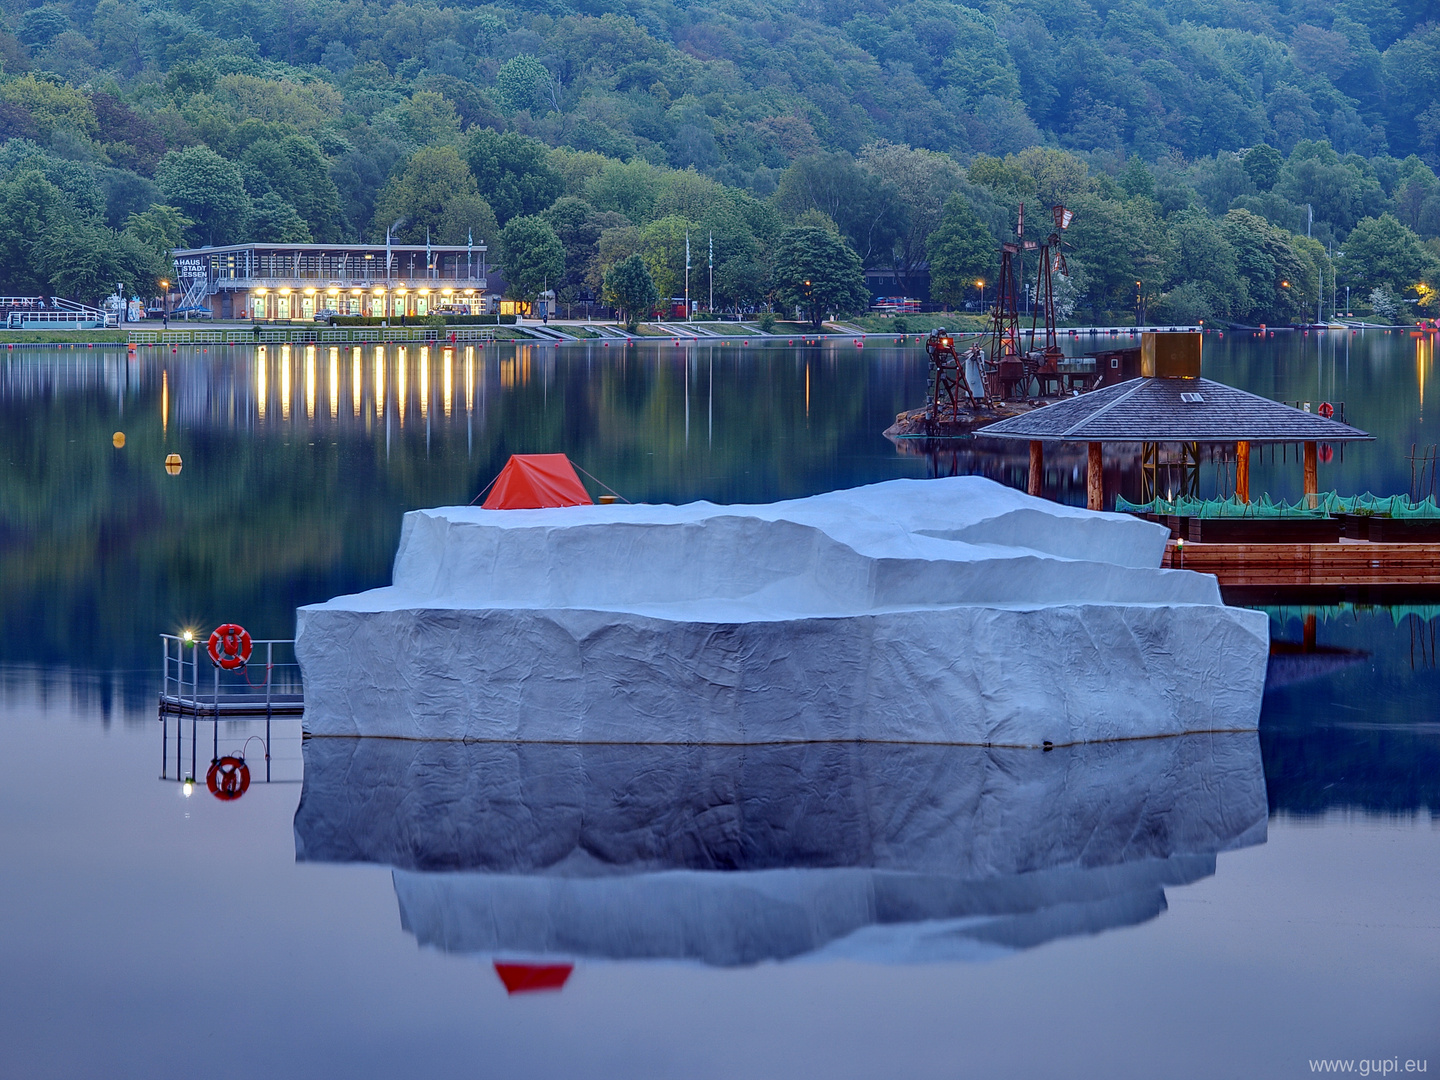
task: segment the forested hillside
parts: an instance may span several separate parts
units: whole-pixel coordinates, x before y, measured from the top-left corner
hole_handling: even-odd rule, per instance
[[[1254,321],[1305,318],[1352,288],[1351,306],[1395,318],[1433,301],[1440,263],[1440,1],[1062,3],[812,2],[454,5],[356,0],[78,0],[29,6],[9,0],[0,48],[0,289],[11,295],[48,291],[93,300],[114,286],[162,277],[170,244],[379,238],[397,220],[402,238],[490,242],[523,295],[527,265],[564,271],[563,294],[602,288],[606,272],[638,252],[661,296],[674,293],[686,233],[715,237],[717,307],[794,299],[784,274],[820,233],[841,237],[866,266],[931,267],[937,296],[956,304],[974,296],[1019,201],[1075,205],[1066,303],[1097,318],[1134,311],[1137,299],[1156,317]]]

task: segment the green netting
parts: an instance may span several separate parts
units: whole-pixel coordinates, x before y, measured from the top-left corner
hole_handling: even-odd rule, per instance
[[[1411,504],[1406,499],[1403,503],[1397,499],[1396,505],[1390,513],[1393,518],[1405,520],[1440,520],[1440,507],[1433,496],[1428,496],[1418,504]]]
[[[1414,505],[1404,496],[1377,497],[1371,493],[1344,498],[1332,491],[1316,496],[1316,504],[1313,508],[1305,496],[1294,502],[1274,501],[1265,493],[1251,503],[1243,503],[1233,496],[1223,499],[1200,500],[1181,496],[1172,501],[1157,498],[1147,503],[1134,503],[1117,496],[1116,511],[1140,514],[1175,515],[1188,518],[1323,519],[1340,515],[1387,516],[1402,519],[1440,520],[1440,506],[1432,496]]]

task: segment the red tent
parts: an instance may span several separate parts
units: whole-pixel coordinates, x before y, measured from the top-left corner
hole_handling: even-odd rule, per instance
[[[493,966],[506,988],[508,995],[562,989],[573,970],[573,964],[530,964],[495,961]]]
[[[592,500],[579,480],[574,468],[564,454],[517,455],[512,456],[495,481],[483,505],[484,509],[526,509],[592,505]]]

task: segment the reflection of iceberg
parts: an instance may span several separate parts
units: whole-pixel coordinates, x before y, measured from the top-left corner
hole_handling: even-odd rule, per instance
[[[1253,729],[1258,722],[1268,629],[1264,614],[1224,607],[1213,577],[1159,568],[1167,531],[1123,515],[1095,514],[1033,498],[974,476],[930,481],[896,481],[771,505],[595,506],[499,511],[453,507],[407,514],[391,586],[299,609],[296,650],[305,675],[307,730],[317,734],[585,742],[762,742],[851,739],[1034,746],[1194,731]]]
[[[971,956],[1144,921],[1165,909],[1163,888],[1213,874],[1217,851],[1264,841],[1266,821],[1265,789],[1256,734],[1227,733],[1071,747],[1050,752],[895,744],[816,744],[769,746],[583,746],[336,739],[307,740],[305,787],[295,821],[297,858],[304,861],[366,861],[391,864],[403,924],[421,943],[456,952],[546,957],[671,958],[726,965],[815,954],[910,960]]]

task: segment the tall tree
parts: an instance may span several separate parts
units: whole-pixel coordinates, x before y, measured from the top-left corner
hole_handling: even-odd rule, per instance
[[[511,219],[500,232],[501,257],[508,296],[531,303],[546,289],[562,283],[565,266],[565,250],[554,230],[546,220],[538,216],[524,216]]]
[[[773,276],[776,299],[787,309],[799,308],[818,331],[826,313],[846,313],[864,310],[868,305],[869,297],[860,260],[852,248],[838,235],[819,225],[803,224],[788,229],[781,235],[774,255]]]
[[[465,151],[467,161],[481,193],[493,209],[500,224],[505,225],[512,217],[538,214],[552,204],[563,192],[563,180],[548,164],[548,150],[543,143],[515,132],[502,134],[486,128],[471,131]]]
[[[1440,263],[1413,232],[1392,215],[1387,212],[1378,218],[1366,218],[1357,224],[1342,246],[1345,282],[1358,292],[1365,292],[1383,285],[1399,295],[1417,295],[1419,285],[1440,286]]]
[[[407,161],[403,170],[388,183],[378,199],[372,226],[373,235],[380,237],[397,221],[403,222],[392,235],[403,243],[424,243],[427,237],[441,243],[462,243],[473,233],[476,242],[488,242],[498,231],[494,213],[479,192],[475,179],[454,147],[440,146],[419,150]]]
[[[776,211],[792,223],[808,210],[817,210],[833,220],[865,264],[891,261],[896,243],[909,227],[905,204],[899,191],[878,173],[860,167],[845,153],[826,153],[801,158],[790,165],[781,176],[773,198]]]
[[[191,146],[182,150],[169,152],[161,160],[156,171],[156,180],[165,203],[176,208],[195,224],[186,233],[193,244],[213,245],[235,242],[242,238],[250,208],[240,171],[234,164],[204,146]]]
[[[949,306],[961,306],[969,290],[977,288],[977,281],[993,281],[997,258],[997,244],[964,196],[956,192],[947,199],[940,223],[927,241],[931,279],[931,296]]]
[[[637,253],[616,263],[604,276],[604,294],[607,301],[617,306],[624,315],[627,326],[633,331],[642,317],[650,311],[658,298],[658,292],[643,258]]]

